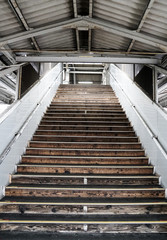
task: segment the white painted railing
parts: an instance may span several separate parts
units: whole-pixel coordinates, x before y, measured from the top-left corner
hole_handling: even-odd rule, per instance
[[[142,143],[146,151],[146,153],[149,158],[151,163],[155,166],[155,172],[161,176],[161,182],[166,189],[167,187],[167,114],[154,102],[144,94],[130,78],[117,67],[111,64],[110,67],[110,83],[119,99],[126,113]]]
[[[37,127],[42,116],[50,102],[54,96],[58,87],[61,82],[62,78],[62,68],[61,64],[57,64],[54,68],[45,75],[23,98],[15,102],[7,112],[0,117],[0,180],[0,196],[3,196],[4,187],[9,181],[9,175],[13,173],[16,167],[16,164],[19,163],[21,155],[22,155],[26,147],[28,142],[31,138]]]

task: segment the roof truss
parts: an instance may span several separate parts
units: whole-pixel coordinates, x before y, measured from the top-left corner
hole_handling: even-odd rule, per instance
[[[137,40],[138,41],[155,47],[160,49],[165,52],[167,52],[167,42],[156,38],[151,36],[146,36],[145,34],[131,30],[116,25],[110,22],[92,18],[86,17],[77,17],[79,18],[75,18],[58,23],[49,25],[24,32],[11,35],[12,36],[5,37],[0,39],[0,46],[4,46],[4,45],[20,41],[25,39],[50,33],[54,31],[58,31],[68,29],[78,29],[82,28],[87,29],[97,29],[106,31],[113,34],[131,39]]]

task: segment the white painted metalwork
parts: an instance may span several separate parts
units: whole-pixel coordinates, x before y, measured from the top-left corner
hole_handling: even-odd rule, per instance
[[[123,107],[135,130],[140,138],[143,145],[146,151],[146,153],[149,157],[151,162],[155,167],[157,174],[161,175],[162,179],[162,183],[166,189],[167,187],[167,173],[166,175],[167,167],[167,131],[165,131],[167,124],[167,116],[161,108],[154,102],[144,94],[130,78],[114,65],[110,65],[110,83],[117,95]]]
[[[96,29],[104,31],[121,36],[126,38],[133,39],[142,43],[147,44],[154,47],[159,48],[165,52],[167,52],[167,45],[166,41],[150,36],[131,30],[119,26],[110,22],[101,20],[102,19],[98,19],[83,17],[77,17],[79,18],[75,18],[46,26],[44,27],[40,27],[34,30],[30,30],[26,32],[14,34],[10,36],[2,38],[1,37],[0,43],[3,47],[3,45],[12,43],[16,42],[33,37],[42,35],[50,33],[54,31],[59,31],[61,30],[74,28],[74,29],[78,28]]]
[[[0,117],[0,136],[1,134],[0,142],[0,152],[1,156],[0,161],[0,185],[1,189],[0,194],[2,197],[4,186],[8,183],[9,179],[9,174],[13,173],[15,169],[15,165],[20,161],[20,157],[26,147],[27,143],[31,138],[38,125],[41,118],[46,109],[54,95],[62,79],[62,68],[61,64],[58,64],[49,72],[28,92],[22,99],[15,102],[10,110],[5,114]]]
[[[155,58],[135,57],[122,57],[124,56],[118,57],[114,57],[110,56],[106,57],[96,56],[90,55],[84,56],[83,57],[81,53],[80,56],[76,55],[77,56],[64,56],[42,55],[38,56],[34,55],[28,56],[20,56],[16,57],[16,60],[19,62],[60,62],[69,63],[67,62],[76,63],[100,63],[98,62],[105,63],[132,63],[151,64],[159,64],[160,62],[160,60]]]

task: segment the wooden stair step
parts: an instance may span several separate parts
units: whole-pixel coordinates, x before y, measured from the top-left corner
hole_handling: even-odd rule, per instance
[[[118,98],[113,94],[97,94],[99,95],[95,94],[88,93],[86,94],[70,94],[66,93],[68,94],[56,94],[56,96],[55,96],[53,101],[57,102],[60,98],[61,101],[65,100],[69,101],[71,100],[73,101],[78,100],[82,102],[83,101],[88,100],[88,102],[98,101],[96,102],[106,101],[104,102],[111,100],[109,101],[116,102],[114,101],[118,102]]]
[[[157,236],[155,238],[154,234],[158,233],[158,239],[161,239],[165,240],[165,235],[167,231],[167,221],[136,221],[130,222],[123,221],[117,222],[111,221],[113,222],[107,222],[102,224],[102,222],[90,222],[84,221],[86,222],[64,221],[13,221],[1,220],[0,223],[4,227],[1,227],[2,236],[4,236],[3,231],[8,232],[7,236],[10,236],[11,228],[17,233],[24,233],[28,232],[28,234],[23,234],[24,237],[31,236],[32,228],[35,228],[36,232],[36,236],[42,236],[37,234],[41,233],[48,234],[47,238],[44,234],[45,238],[38,238],[40,239],[51,239],[56,234],[56,240],[58,236],[59,237],[58,233],[64,233],[68,233],[71,235],[68,238],[72,236],[71,234],[75,234],[73,239],[79,239],[75,238],[77,233],[81,234],[86,232],[88,234],[87,238],[90,239],[90,235],[91,236],[95,234],[100,234],[103,232],[110,234],[114,234],[114,237],[116,232],[119,232],[118,237],[120,233],[128,234],[133,232],[134,237],[134,233],[138,234],[142,232],[146,234],[144,239],[147,240],[147,236],[151,237],[150,239],[157,239]],[[161,234],[164,233],[163,238],[161,238]],[[17,234],[13,236],[18,236]],[[131,234],[129,237],[133,235]],[[125,239],[125,237],[121,239]],[[110,238],[106,238],[109,240]],[[35,239],[37,238],[32,238]],[[63,239],[65,238],[60,238]],[[114,239],[116,238],[111,238]],[[160,238],[159,237],[160,234]]]
[[[93,233],[82,232],[78,233],[74,232],[65,232],[67,231],[61,232],[63,231],[59,232],[56,231],[52,232],[52,234],[46,231],[32,232],[33,231],[26,232],[14,231],[10,232],[9,230],[7,231],[3,231],[1,234],[2,239],[5,240],[16,240],[14,239],[21,240],[27,240],[27,238],[33,240],[39,239],[42,240],[53,240],[57,239],[62,240],[85,240],[86,237],[89,240],[115,240],[115,233],[105,233],[105,231],[104,230],[102,235],[101,232]],[[140,237],[144,240],[149,240],[147,239],[156,240],[165,240],[166,238],[166,233],[152,233],[148,232],[146,233],[140,233]],[[117,230],[117,239],[122,240],[138,240],[138,233],[121,233]]]
[[[121,117],[126,118],[126,115],[123,113],[89,113],[85,111],[85,113],[68,113],[70,112],[62,113],[46,112],[44,115],[44,117],[56,117],[54,118],[61,117],[71,117],[69,118],[73,117],[71,118],[76,117],[97,117],[101,118],[101,117],[105,118],[103,117],[118,118],[116,117],[120,118]]]
[[[78,121],[94,121],[98,120],[97,121],[105,123],[107,121],[111,123],[114,122],[128,122],[128,121],[127,117],[117,117],[117,116],[110,118],[112,117],[101,117],[99,118],[98,116],[94,117],[93,116],[91,117],[90,115],[90,117],[85,114],[83,117],[76,117],[78,116],[72,117],[63,117],[59,116],[61,117],[44,116],[43,119],[43,120],[62,121],[75,121],[73,120]]]
[[[101,102],[110,103],[111,101],[115,104],[119,104],[118,100],[115,100],[111,98],[107,99],[102,99],[104,100],[100,99],[99,100],[97,99],[93,99],[95,100],[91,99],[87,98],[88,99],[83,99],[81,100],[80,98],[76,99],[78,98],[66,99],[61,98],[59,99],[54,99],[54,102],[58,103],[59,102],[63,102],[69,104],[74,102],[79,104],[81,103],[85,104],[83,103],[87,104],[86,103],[94,104],[95,102],[95,104],[99,103],[100,104]]]
[[[155,188],[104,188],[92,187],[94,188],[86,187],[79,188],[77,187],[34,187],[26,186],[28,187],[22,186],[7,186],[5,190],[5,195],[8,196],[26,196],[43,197],[41,196],[50,197],[72,197],[76,198],[80,197],[87,198],[97,198],[95,197],[102,198],[151,198],[161,198],[165,197],[165,190],[159,187]]]
[[[95,106],[87,105],[68,105],[54,104],[50,104],[50,106],[46,109],[53,111],[82,111],[88,110],[89,111],[124,111],[122,107],[120,106],[122,105],[118,105],[114,106],[115,105],[107,106],[108,105],[104,106],[100,106],[96,105],[98,106],[93,105]]]
[[[47,113],[56,113],[54,114],[63,113],[67,113],[67,112],[69,113],[76,114],[78,113],[85,114],[86,111],[86,114],[107,114],[105,113],[110,114],[125,114],[125,113],[122,109],[118,110],[120,109],[99,109],[101,110],[93,109],[78,109],[80,108],[76,109],[71,108],[63,109],[51,108],[49,107],[46,112]]]
[[[159,186],[159,177],[157,176],[106,176],[102,175],[102,176],[89,176],[77,175],[79,176],[73,175],[57,175],[59,176],[51,175],[43,175],[35,174],[37,175],[18,174],[14,174],[16,175],[11,175],[11,183],[34,184],[44,184],[65,185],[84,185],[82,184],[91,185],[122,185],[148,185],[155,185]]]
[[[57,135],[40,135],[34,134],[32,140],[35,141],[54,141],[71,142],[97,142],[97,139],[100,142],[138,142],[138,137],[134,136],[135,137],[123,136],[88,136],[75,136]]]
[[[100,165],[143,165],[148,165],[148,158],[146,157],[92,157],[70,156],[58,156],[60,157],[52,156],[37,156],[27,155],[23,155],[22,158],[22,163],[29,163],[36,164],[34,163],[43,164],[72,164],[85,165],[83,164],[89,165],[93,164]]]
[[[97,149],[68,149],[62,148],[64,149],[46,148],[28,148],[27,146],[26,153],[26,154],[31,155],[35,155],[58,156],[81,156],[106,156],[110,157],[115,156],[137,156],[141,157],[145,155],[145,154],[144,150],[138,149]]]
[[[32,148],[65,148],[86,149],[141,149],[141,143],[104,143],[100,143],[94,142],[95,143],[86,142],[88,143],[82,142],[78,142],[80,143],[74,142],[53,142],[35,141],[30,141],[29,143],[29,147]]]
[[[105,174],[114,175],[112,174],[125,175],[133,174],[135,175],[152,174],[153,172],[153,167],[151,166],[106,166],[86,165],[45,165],[25,164],[21,164],[17,166],[17,172],[20,173],[39,173],[68,174]]]
[[[63,125],[67,126],[72,125],[86,126],[90,126],[94,125],[92,126],[102,127],[104,126],[109,127],[118,126],[122,127],[131,126],[129,121],[128,123],[127,119],[126,121],[119,122],[115,121],[110,122],[94,121],[77,121],[75,120],[71,121],[67,121],[51,120],[53,119],[46,120],[42,119],[40,123],[40,125]]]
[[[28,202],[24,201],[12,201],[6,200],[8,201],[0,201],[0,212],[7,213],[11,213],[32,214],[30,213],[37,214],[74,214],[85,214],[83,215],[90,214],[112,214],[117,215],[129,213],[127,214],[148,214],[148,210],[150,215],[155,214],[159,215],[162,214],[167,214],[167,202],[147,202],[149,201],[143,202],[136,201],[136,203],[131,202],[127,203],[126,202],[118,203],[120,202],[115,203],[109,202],[110,203],[100,202],[48,202],[42,201],[38,202],[32,201]]]
[[[136,136],[135,132],[133,131],[99,131],[83,130],[64,130],[36,130],[35,134],[38,135],[62,135],[83,136],[133,136],[131,137]]]
[[[122,224],[140,224],[138,223],[145,224],[156,224],[161,222],[163,224],[167,224],[167,216],[166,214],[162,214],[162,216],[157,215],[153,213],[150,217],[149,215],[146,216],[142,214],[135,215],[135,214],[130,215],[126,214],[122,216],[122,214],[120,215],[116,214],[118,215],[104,214],[105,215],[98,214],[94,216],[95,215],[89,214],[83,215],[83,214],[64,216],[64,220],[62,220],[62,216],[60,215],[52,214],[48,214],[42,215],[43,219],[41,219],[41,214],[38,214],[35,216],[32,214],[21,215],[16,213],[11,214],[7,214],[8,218],[9,219],[5,219],[5,214],[1,213],[0,216],[0,223],[5,222],[5,221],[11,223],[15,221],[16,223],[19,222],[23,224],[24,223],[35,223],[47,223],[60,224],[58,223],[66,224],[65,220],[66,222],[67,220],[67,224],[71,223],[74,224]]]
[[[165,189],[159,185],[160,177],[154,174],[154,167],[150,165],[140,142],[133,129],[112,88],[98,85],[91,86],[79,85],[60,85],[56,95],[44,115],[22,158],[22,162],[17,167],[17,173],[10,175],[10,183],[5,190],[5,196],[0,202],[0,227],[1,237],[6,233],[28,233],[44,234],[37,239],[44,239],[45,234],[51,234],[44,240],[58,239],[62,240],[54,234],[63,233],[87,234],[79,240],[104,240],[119,239],[118,234],[123,233],[121,240],[126,239],[125,235],[131,233],[137,233],[137,239],[141,238],[141,232],[147,235],[152,233],[159,235],[167,233],[167,202],[165,198]],[[109,233],[109,239],[103,239],[104,233]],[[69,235],[65,240],[76,240]],[[94,239],[90,239],[91,234]]]
[[[63,102],[58,102],[52,101],[49,106],[50,107],[74,107],[72,108],[79,107],[98,107],[103,108],[108,107],[106,108],[112,107],[110,108],[114,107],[118,107],[118,108],[122,107],[120,103],[114,103],[112,102],[108,103],[104,102],[98,103],[90,103],[86,102],[88,103],[83,102],[79,103],[73,102],[68,103],[70,104],[66,104],[62,101]]]
[[[106,125],[102,126],[96,126],[86,125],[88,126],[80,125],[75,125],[77,126],[73,125],[69,126],[70,125],[57,125],[59,124],[55,125],[50,124],[48,125],[44,125],[40,124],[38,127],[38,130],[90,130],[95,131],[95,130],[99,131],[103,130],[104,131],[132,131],[132,127],[130,126],[104,126]]]

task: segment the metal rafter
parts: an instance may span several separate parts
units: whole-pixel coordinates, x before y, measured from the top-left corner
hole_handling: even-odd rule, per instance
[[[76,37],[77,47],[77,51],[80,51],[80,45],[79,32],[78,28],[76,28]]]
[[[2,52],[4,56],[13,64],[15,64],[16,63],[15,56],[12,51],[9,47],[10,46],[1,46],[0,50],[1,54]]]
[[[93,0],[89,0],[89,17],[92,18],[93,16]]]
[[[118,26],[115,24],[111,23],[107,21],[104,21],[100,19],[89,18],[88,20],[87,20],[91,27],[94,28],[98,28],[99,30],[103,30],[116,35],[128,38],[133,39],[146,44],[159,48],[165,52],[167,52],[167,42],[144,34],[143,33],[139,33],[135,31],[127,29],[123,27]]]
[[[58,31],[66,29],[74,29],[82,27],[87,28],[103,30],[116,35],[136,40],[149,45],[159,48],[165,52],[167,52],[167,42],[144,34],[143,33],[139,33],[135,31],[126,29],[126,28],[118,26],[107,21],[104,21],[100,19],[97,19],[85,17],[79,17],[73,19],[67,20],[59,23],[48,25],[44,27],[42,27],[24,32],[11,35],[0,39],[0,45],[2,46],[6,44],[12,43],[32,37],[47,34],[54,31]]]
[[[83,18],[74,18],[72,19],[57,23],[48,25],[44,27],[41,27],[24,32],[14,34],[6,37],[0,38],[0,46],[2,46],[8,44],[13,43],[26,39],[33,37],[34,37],[47,34],[52,32],[55,31],[59,31],[70,28],[75,28],[77,27],[77,23],[80,23],[82,19]]]
[[[146,8],[144,12],[141,20],[136,31],[136,32],[140,32],[142,27],[143,27],[144,24],[149,12],[150,12],[151,9],[155,1],[156,0],[150,0],[149,3],[148,3]],[[127,51],[129,53],[133,47],[133,46],[135,42],[135,40],[133,39],[130,44]]]
[[[93,30],[89,29],[88,36],[88,50],[90,53],[91,49],[92,35],[92,31]],[[93,16],[93,0],[89,0],[89,17],[92,18]]]
[[[73,5],[74,13],[74,17],[77,18],[78,17],[77,6],[77,1],[75,0],[73,0]]]
[[[98,62],[105,63],[131,63],[156,64],[160,64],[161,61],[158,59],[153,58],[135,57],[122,57],[124,56],[118,57],[111,57],[87,56],[79,56],[78,58],[78,54],[75,56],[54,56],[50,55],[50,56],[43,55],[37,56],[33,55],[24,57],[25,56],[20,56],[16,57],[16,60],[19,62],[62,62],[67,63],[65,62],[78,63],[100,63]]]
[[[76,33],[76,39],[77,51],[80,51],[80,46],[79,31],[77,27],[75,31]],[[74,17],[77,18],[78,18],[77,2],[76,0],[75,0],[73,0]]]
[[[88,34],[88,51],[91,52],[91,48],[92,36],[92,31],[93,30],[89,29]]]
[[[11,66],[6,69],[0,71],[0,77],[4,77],[3,76],[11,73],[16,70],[17,70],[23,65],[25,64],[23,62],[22,64],[18,64],[13,66]]]
[[[15,1],[17,0],[8,0],[9,3],[13,11],[16,15],[18,19],[21,23],[27,32],[28,31],[30,30],[30,28],[24,16],[23,15],[23,14],[20,9],[17,2]],[[31,37],[31,40],[34,47],[40,52],[40,49],[36,40],[34,37]]]

